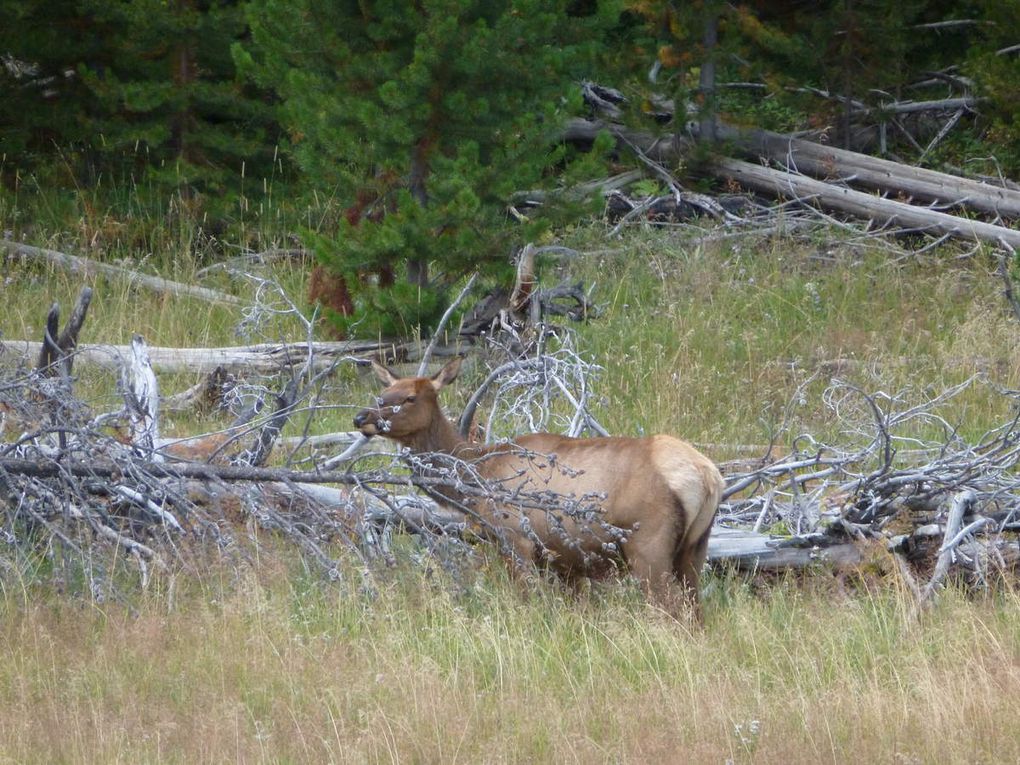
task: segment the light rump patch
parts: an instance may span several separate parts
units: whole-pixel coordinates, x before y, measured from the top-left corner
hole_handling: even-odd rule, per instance
[[[568,578],[586,575],[611,563],[618,547],[630,573],[642,582],[650,596],[669,609],[677,600],[669,596],[672,584],[679,581],[690,604],[697,610],[699,575],[706,558],[708,538],[723,490],[723,479],[715,465],[691,445],[667,435],[638,438],[613,437],[581,439],[546,433],[527,434],[508,444],[481,446],[464,440],[441,412],[437,392],[457,378],[462,360],[457,357],[432,377],[399,378],[380,364],[372,364],[376,375],[385,386],[374,407],[365,408],[354,419],[354,424],[364,435],[383,435],[416,452],[460,459],[460,468],[433,470],[432,477],[441,476],[440,486],[432,492],[437,500],[479,519],[502,539],[515,561],[544,563]],[[471,473],[497,489],[484,496],[465,490],[465,474]],[[587,520],[564,510],[582,501],[598,504],[598,517]],[[519,500],[527,493],[548,498],[543,502]]]

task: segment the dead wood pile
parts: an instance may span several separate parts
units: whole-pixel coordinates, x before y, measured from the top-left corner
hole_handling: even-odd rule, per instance
[[[715,124],[713,156],[701,165],[702,171],[725,185],[736,185],[757,195],[867,221],[869,226],[887,231],[922,233],[987,243],[1010,252],[1020,251],[1020,232],[1010,224],[1020,216],[1020,193],[1012,183],[970,179],[841,149],[797,137]],[[663,182],[670,193],[629,198],[625,193],[626,185],[609,180],[604,187],[610,213],[623,220],[686,220],[699,215],[739,224],[748,214],[737,198],[736,207],[684,188],[668,168],[686,159],[699,136],[696,122],[669,130],[637,130],[620,122],[627,100],[620,92],[588,82],[582,90],[593,117],[573,120],[565,127],[564,140],[589,145],[600,131],[608,131],[616,140],[621,154],[635,155],[650,177]],[[672,105],[663,101],[654,116],[659,124],[672,122]],[[940,108],[935,102],[927,107]]]
[[[431,479],[412,477],[405,455],[366,450],[360,438],[340,455],[297,449],[304,437],[278,438],[285,422],[312,416],[323,404],[325,372],[317,371],[310,355],[264,391],[267,405],[239,419],[229,431],[198,439],[192,452],[159,435],[159,386],[139,337],[121,378],[122,407],[103,412],[76,397],[70,372],[74,343],[53,343],[57,322],[54,316],[43,344],[57,349],[38,367],[0,362],[0,577],[25,576],[47,559],[55,576],[83,575],[96,598],[116,595],[117,567],[133,566],[145,584],[155,570],[195,567],[208,554],[241,565],[255,559],[256,541],[268,531],[289,543],[329,579],[353,570],[371,580],[374,561],[394,563],[393,533],[410,530],[418,541],[414,558],[458,572],[472,565],[479,548],[470,542],[487,533],[471,515],[437,507],[427,496]],[[979,587],[1011,573],[1020,557],[1020,391],[996,390],[1012,412],[1006,421],[976,440],[966,440],[943,413],[946,405],[984,381],[974,378],[924,401],[863,389],[835,379],[826,386],[821,403],[840,424],[840,443],[828,443],[803,433],[792,439],[794,450],[767,449],[756,459],[723,464],[728,484],[709,555],[715,563],[761,569],[836,564],[853,568],[876,549],[905,578],[923,604],[950,576]],[[470,401],[460,426],[483,438],[498,438],[501,427],[580,434],[605,432],[593,414],[599,367],[575,352],[571,332],[543,325],[522,336],[491,338],[485,355],[492,370]],[[554,498],[539,490],[502,498],[523,507],[555,509],[598,523],[597,498]],[[472,483],[460,465],[452,474],[464,493],[499,496],[499,488]],[[776,442],[791,442],[780,427]],[[276,467],[265,466],[274,449]]]

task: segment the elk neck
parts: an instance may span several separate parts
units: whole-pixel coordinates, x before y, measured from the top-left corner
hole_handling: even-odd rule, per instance
[[[402,444],[416,453],[422,453],[433,452],[449,454],[458,454],[469,441],[461,436],[453,425],[442,413],[437,407],[427,427],[400,440]]]

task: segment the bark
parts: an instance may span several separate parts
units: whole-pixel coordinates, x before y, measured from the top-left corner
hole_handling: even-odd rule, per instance
[[[699,88],[701,100],[701,105],[699,121],[699,136],[702,141],[714,143],[716,139],[716,59],[715,52],[718,40],[718,13],[713,9],[708,9],[703,31],[703,57],[699,80]]]

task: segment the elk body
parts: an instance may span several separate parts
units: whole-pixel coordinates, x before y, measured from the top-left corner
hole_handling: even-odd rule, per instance
[[[457,487],[460,480],[449,473],[435,492],[437,500],[475,514],[484,525],[499,532],[519,560],[545,563],[568,578],[594,573],[621,556],[633,576],[640,580],[652,596],[665,602],[671,581],[679,580],[696,609],[699,573],[706,559],[708,539],[724,485],[716,465],[690,445],[671,436],[574,438],[544,433],[526,434],[508,443],[483,446],[465,440],[441,411],[436,393],[456,378],[462,359],[456,358],[433,377],[398,378],[382,365],[373,363],[374,372],[386,386],[373,407],[362,410],[353,423],[366,436],[383,435],[418,454],[455,456],[464,473],[474,473],[495,489],[493,498],[481,499]],[[598,519],[591,522],[561,508],[585,502],[601,507]],[[557,497],[558,508],[547,510],[519,500],[523,496]],[[608,526],[625,531],[622,542]],[[427,456],[418,465],[428,464]]]

